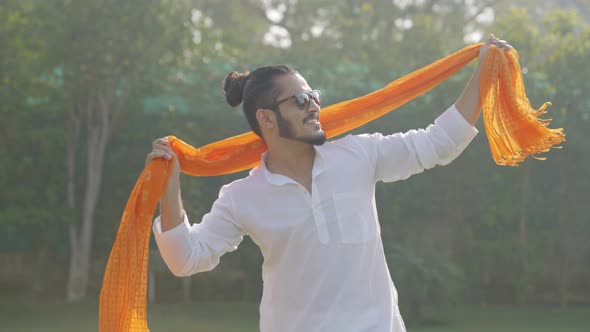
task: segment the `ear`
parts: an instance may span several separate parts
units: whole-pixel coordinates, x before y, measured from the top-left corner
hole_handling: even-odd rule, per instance
[[[256,117],[259,124],[261,128],[267,128],[269,129],[274,127],[276,123],[276,116],[272,110],[264,109],[258,109],[256,112]]]

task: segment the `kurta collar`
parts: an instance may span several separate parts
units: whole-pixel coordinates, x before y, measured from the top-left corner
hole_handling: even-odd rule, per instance
[[[261,162],[259,167],[257,167],[269,184],[278,186],[297,182],[290,178],[286,176],[280,174],[276,174],[269,171],[266,165],[266,157],[269,151],[265,151],[261,156]],[[312,170],[312,177],[314,178],[325,170],[326,166],[325,156],[323,151],[322,146],[314,146],[315,151],[316,153],[314,163]],[[249,173],[252,174],[257,169],[254,169]]]

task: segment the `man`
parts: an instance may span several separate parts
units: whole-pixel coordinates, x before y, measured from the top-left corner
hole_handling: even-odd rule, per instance
[[[261,158],[261,165],[253,169],[248,176],[223,187],[211,210],[199,224],[190,224],[182,206],[178,162],[160,204],[162,213],[154,222],[153,229],[160,252],[171,271],[179,277],[213,269],[223,254],[235,250],[246,234],[260,247],[264,258],[262,273],[264,284],[260,312],[260,328],[262,332],[328,331],[341,332],[375,331],[380,332],[406,331],[397,304],[397,292],[391,279],[384,255],[375,203],[374,190],[376,181],[392,182],[403,179],[439,164],[448,164],[462,152],[477,133],[474,125],[480,113],[479,67],[455,103],[426,129],[385,136],[378,134],[351,135],[328,143],[320,123],[320,92],[311,89],[303,77],[287,66],[260,67],[251,73],[229,73],[224,88],[228,103],[233,106],[243,103],[243,110],[253,131],[263,138],[268,148]],[[156,158],[174,158],[174,154],[165,138],[155,141],[146,162]],[[511,48],[509,44],[492,36],[480,50],[480,64],[490,44],[503,49]]]

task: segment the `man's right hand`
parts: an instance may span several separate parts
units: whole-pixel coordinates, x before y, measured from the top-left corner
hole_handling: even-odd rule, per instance
[[[166,137],[162,137],[164,138],[159,138],[152,143],[152,150],[147,156],[145,165],[147,166],[153,159],[158,158],[164,158],[168,160],[173,159],[174,163],[173,175],[179,175],[180,169],[177,157]]]

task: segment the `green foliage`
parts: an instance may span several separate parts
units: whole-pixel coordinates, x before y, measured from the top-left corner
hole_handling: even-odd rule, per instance
[[[268,63],[288,63],[300,71],[312,86],[323,90],[325,105],[362,95],[466,45],[466,37],[470,32],[494,33],[518,48],[529,100],[536,107],[549,100],[553,103],[545,117],[553,118],[552,127],[564,127],[568,139],[561,150],[552,150],[546,161],[529,160],[519,169],[494,166],[480,122],[480,135],[455,162],[395,184],[377,185],[377,197],[383,240],[402,305],[420,313],[422,305],[458,301],[483,304],[527,301],[537,303],[589,303],[590,221],[585,210],[590,185],[588,132],[590,117],[588,53],[590,46],[590,29],[586,21],[571,11],[552,10],[531,18],[531,10],[506,6],[507,2],[467,1],[422,2],[301,0],[296,2],[272,1],[129,1],[7,0],[0,5],[0,140],[0,187],[0,252],[47,250],[58,258],[58,269],[67,270],[67,225],[79,217],[80,211],[65,210],[66,115],[71,106],[107,86],[114,87],[120,114],[106,158],[102,193],[96,214],[94,292],[98,292],[103,270],[124,206],[154,139],[171,133],[197,147],[248,130],[240,109],[227,106],[219,85],[230,70],[249,70]],[[260,295],[260,252],[248,239],[238,251],[223,257],[219,270],[194,277],[194,297],[256,301]],[[356,132],[395,132],[426,126],[457,98],[473,71],[468,67],[432,91]],[[183,178],[183,199],[192,222],[208,211],[221,185],[246,174],[210,178]],[[159,291],[180,295],[180,282],[171,276]],[[496,15],[492,25],[477,19],[489,6]],[[44,284],[47,289],[64,286],[57,281]],[[88,149],[81,144],[79,154],[82,160]],[[84,184],[79,173],[79,190]]]
[[[428,253],[420,254],[409,248],[398,244],[386,243],[384,247],[387,255],[389,264],[392,268],[392,277],[395,281],[400,297],[400,306],[408,308],[409,320],[420,322],[426,318],[424,312],[425,308],[429,306],[455,303],[459,299],[465,277],[460,267],[448,258],[436,253]]]

